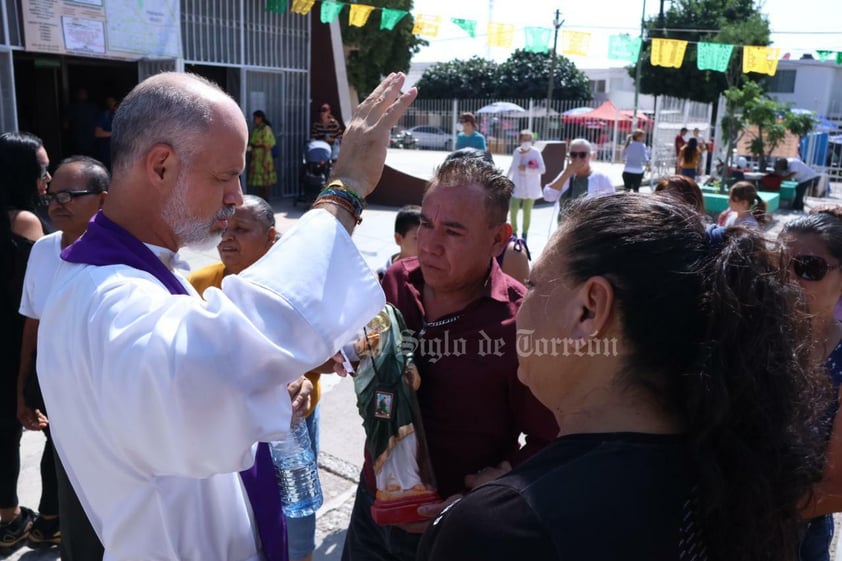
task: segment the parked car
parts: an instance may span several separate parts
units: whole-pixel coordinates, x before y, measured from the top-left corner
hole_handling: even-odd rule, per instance
[[[416,140],[412,133],[407,130],[400,127],[393,127],[391,131],[390,140],[390,147],[395,148],[416,148]]]
[[[453,138],[451,134],[438,127],[427,125],[418,125],[407,130],[415,139],[415,145],[419,148],[426,148],[442,150],[451,150],[453,145]]]

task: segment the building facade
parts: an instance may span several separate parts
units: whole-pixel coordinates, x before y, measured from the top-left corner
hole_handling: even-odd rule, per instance
[[[72,51],[69,33],[76,22],[62,16],[61,24],[66,48],[63,52],[45,52],[43,47],[33,47],[33,35],[51,33],[48,24],[32,25],[33,18],[42,17],[45,7],[75,4],[102,5],[101,1],[43,3],[36,0],[0,0],[2,21],[0,27],[0,131],[25,130],[42,137],[53,162],[71,154],[68,110],[77,92],[85,89],[91,102],[102,104],[107,97],[121,98],[137,83],[148,76],[166,70],[194,72],[216,82],[239,103],[250,125],[253,111],[263,110],[272,124],[280,148],[276,162],[279,180],[271,192],[274,197],[297,195],[301,157],[313,114],[311,74],[313,17],[289,13],[277,14],[266,10],[266,0],[171,0],[172,13],[161,17],[178,18],[179,26],[170,25],[180,32],[175,57],[140,52],[134,57],[113,57],[103,53]],[[108,22],[103,22],[104,38],[91,37],[91,31],[83,29],[92,43],[111,45],[121,28],[107,27]],[[131,9],[143,4],[130,0],[110,0],[109,6],[124,4],[120,9]],[[131,49],[132,37],[122,37],[123,48]],[[319,93],[319,99],[335,97],[329,93]],[[330,41],[330,33],[320,30],[323,35]]]
[[[767,79],[764,85],[767,93],[778,101],[791,104],[794,108],[814,111],[818,115],[842,124],[842,66],[832,61],[821,61],[809,58],[796,60],[780,60],[775,76]]]

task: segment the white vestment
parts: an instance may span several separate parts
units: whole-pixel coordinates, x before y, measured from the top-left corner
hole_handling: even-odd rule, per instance
[[[225,277],[222,290],[208,288],[203,297],[173,295],[149,273],[122,265],[94,266],[62,262],[42,316],[38,342],[37,366],[57,450],[93,526],[105,546],[105,561],[250,561],[262,558],[251,512],[238,472],[254,464],[254,442],[283,439],[290,425],[290,400],[286,387],[289,382],[329,358],[386,305],[380,284],[339,222],[324,210],[309,211],[263,258],[242,273]]]

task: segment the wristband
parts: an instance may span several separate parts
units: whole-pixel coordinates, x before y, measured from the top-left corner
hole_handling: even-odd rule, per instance
[[[340,207],[350,214],[354,220],[356,224],[360,224],[362,222],[362,218],[353,205],[347,199],[334,195],[326,195],[318,197],[311,207],[312,208],[317,208],[326,205],[330,205]]]
[[[320,201],[332,201],[340,206],[345,206],[354,217],[357,223],[361,222],[361,215],[365,205],[363,199],[354,191],[345,187],[341,181],[333,181],[319,193],[314,204]]]
[[[365,209],[365,202],[363,197],[355,190],[347,186],[343,180],[339,179],[331,179],[324,189],[330,189],[344,192],[354,199]]]

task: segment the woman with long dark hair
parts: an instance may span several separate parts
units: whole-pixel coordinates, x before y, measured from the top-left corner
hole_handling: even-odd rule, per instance
[[[0,135],[0,169],[3,175],[0,181],[0,199],[9,228],[13,233],[34,241],[45,235],[45,226],[36,211],[41,197],[45,194],[51,177],[49,173],[49,158],[40,138],[27,132],[8,132]]]
[[[418,559],[509,559],[524,558],[611,560],[619,559],[664,560],[687,559],[758,561],[793,559],[802,523],[798,507],[821,473],[822,453],[816,422],[829,401],[824,372],[811,360],[807,320],[799,311],[801,293],[781,268],[780,252],[771,250],[759,233],[743,228],[720,229],[709,234],[695,209],[664,196],[654,197],[630,193],[575,201],[530,274],[529,291],[517,315],[519,377],[555,416],[561,431],[556,440],[519,467],[465,496],[428,527]]]
[[[842,207],[798,217],[785,224],[780,234],[791,276],[803,289],[811,319],[814,358],[824,364],[836,396],[842,384],[842,323],[834,317],[834,308],[842,296]],[[837,445],[828,455],[826,477],[816,487],[810,504],[804,512],[811,518],[799,548],[799,560],[804,561],[829,560],[829,549],[834,527],[832,513],[842,511],[842,487]],[[833,424],[839,404],[838,398],[830,409],[825,424],[821,426],[822,432],[830,442],[842,439],[842,431]],[[831,425],[834,430],[831,438]]]
[[[680,173],[682,175],[695,179],[701,158],[701,152],[698,146],[698,142],[696,138],[691,137],[686,144],[680,149],[678,158]]]
[[[44,226],[36,212],[39,196],[44,193],[51,178],[48,171],[49,159],[40,139],[26,132],[9,132],[0,135],[0,168],[3,174],[0,180],[0,258],[3,262],[4,282],[0,305],[3,322],[11,328],[2,338],[2,368],[0,378],[0,553],[20,545],[29,535],[35,519],[35,512],[18,504],[17,485],[20,468],[20,443],[22,428],[17,416],[17,383],[24,319],[18,312],[28,256],[33,243],[44,235]],[[42,489],[41,509],[48,517],[58,514],[56,480],[53,453],[50,447],[45,447],[41,461]]]

